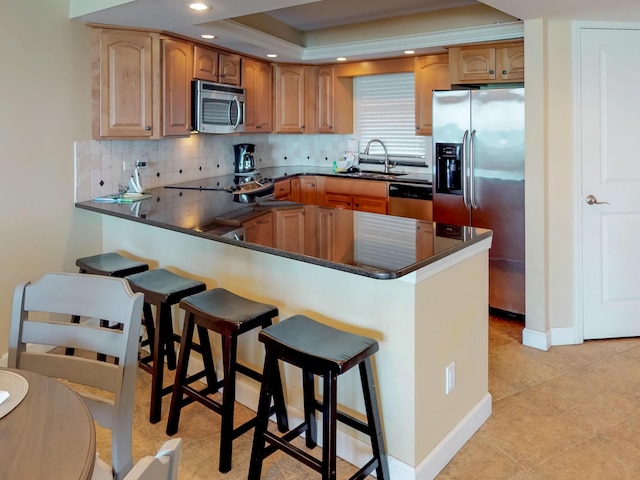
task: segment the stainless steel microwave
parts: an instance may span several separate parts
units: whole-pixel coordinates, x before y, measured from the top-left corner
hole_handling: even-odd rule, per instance
[[[194,131],[205,133],[223,134],[240,132],[244,132],[245,120],[245,88],[210,82],[195,80],[192,84],[192,127]]]

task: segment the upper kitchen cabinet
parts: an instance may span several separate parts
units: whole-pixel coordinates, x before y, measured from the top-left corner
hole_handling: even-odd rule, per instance
[[[191,102],[192,58],[192,47],[190,43],[169,38],[162,38],[162,47],[164,63],[163,74],[163,136],[185,136],[191,134]]]
[[[432,135],[432,99],[434,90],[450,90],[450,84],[448,55],[430,55],[415,58],[414,63],[415,87],[415,106],[416,134],[421,135]]]
[[[310,66],[281,64],[275,66],[275,129],[277,133],[352,133],[353,129],[352,84],[353,78],[337,78],[333,66]]]
[[[158,33],[100,28],[95,30],[97,53],[94,65],[93,114],[93,139],[133,139],[160,138],[164,136],[185,136],[191,133],[191,104],[190,99],[192,63],[191,44],[186,41],[162,36]]]
[[[524,41],[515,42],[455,47],[449,48],[450,78],[452,85],[463,84],[498,83],[524,82]]]
[[[245,90],[245,132],[270,133],[273,128],[273,69],[270,64],[249,58],[244,58],[242,62],[242,83]]]
[[[160,59],[160,44],[159,35],[155,33],[100,29],[95,29],[96,58],[93,63],[93,135],[94,139],[107,138],[157,138],[160,134],[160,96],[161,92]]]
[[[241,57],[238,55],[215,50],[197,44],[194,49],[193,77],[196,79],[239,86],[241,83]]]

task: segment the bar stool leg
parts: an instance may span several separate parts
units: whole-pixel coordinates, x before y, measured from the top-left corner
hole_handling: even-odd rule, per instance
[[[236,370],[237,344],[237,336],[231,335],[229,336],[223,336],[222,346],[224,375],[223,380],[223,392],[221,422],[221,444],[219,466],[219,471],[226,474],[231,468],[231,464],[233,444],[234,407],[235,397]]]
[[[188,314],[185,318],[181,340],[175,379],[166,430],[167,435],[173,435],[177,433],[182,403],[182,392],[183,386],[186,382],[187,372],[193,334],[194,332],[194,323],[192,314]]]
[[[314,381],[314,374],[307,370],[303,370],[303,376],[302,378],[303,384],[304,420],[307,426],[305,438],[305,443],[308,448],[314,448],[317,444],[317,433],[316,410],[315,388]]]
[[[200,349],[204,367],[205,375],[207,379],[207,392],[214,393],[219,390],[218,381],[216,373],[215,366],[213,359],[213,352],[210,341],[208,331],[207,329],[199,325],[197,325],[198,336],[200,344]]]
[[[323,465],[322,480],[336,480],[337,465],[336,454],[337,418],[337,375],[329,372],[324,375],[323,402],[323,442],[322,449]]]
[[[271,387],[271,398],[273,398],[274,406],[278,428],[281,433],[285,433],[289,430],[288,421],[288,416],[286,411],[286,407],[283,390],[283,386],[278,365],[276,360],[276,367],[272,374],[273,374],[273,379]]]
[[[379,408],[376,393],[375,383],[372,371],[371,360],[368,358],[359,364],[360,373],[366,411],[369,426],[373,457],[378,459],[378,464],[376,471],[378,480],[389,480],[390,476],[388,466],[387,456],[384,441]]]
[[[265,440],[264,435],[267,430],[270,405],[271,401],[272,381],[273,373],[278,367],[278,363],[277,358],[271,357],[267,351],[263,371],[263,379],[260,390],[257,415],[248,476],[248,480],[260,480],[264,456],[263,452],[265,448]]]
[[[165,346],[166,333],[165,335],[166,322],[170,320],[170,306],[162,302],[158,308],[157,316],[158,320],[155,330],[154,340],[153,359],[150,415],[150,423],[154,424],[159,422],[161,418],[161,409],[163,382]]]

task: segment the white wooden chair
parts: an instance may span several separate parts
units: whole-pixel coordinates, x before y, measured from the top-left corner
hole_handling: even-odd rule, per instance
[[[90,394],[86,388],[78,387],[79,392],[98,424],[111,430],[111,468],[97,457],[95,471],[111,472],[111,477],[120,480],[134,467],[131,451],[135,379],[137,367],[138,344],[144,295],[138,293],[134,294],[125,279],[85,274],[49,273],[33,284],[25,283],[17,286],[14,294],[9,345],[9,367],[32,371],[51,377],[64,379],[76,384],[92,387]],[[69,347],[107,354],[120,358],[118,365],[93,359],[46,353],[53,346]],[[123,331],[96,326],[70,323],[68,318],[73,315],[105,320],[123,325]],[[29,348],[27,344],[40,344]],[[62,315],[58,320],[55,314]]]
[[[139,460],[124,480],[177,480],[182,441],[179,437],[165,442],[155,456],[146,456]]]

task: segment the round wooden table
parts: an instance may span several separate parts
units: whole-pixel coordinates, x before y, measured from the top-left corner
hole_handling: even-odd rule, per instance
[[[68,387],[54,379],[27,371],[7,369],[25,377],[30,385],[27,395],[17,407],[0,419],[0,479],[30,479],[34,480],[55,478],[68,480],[83,479],[90,479],[93,473],[96,451],[94,422],[90,412],[78,394]]]

